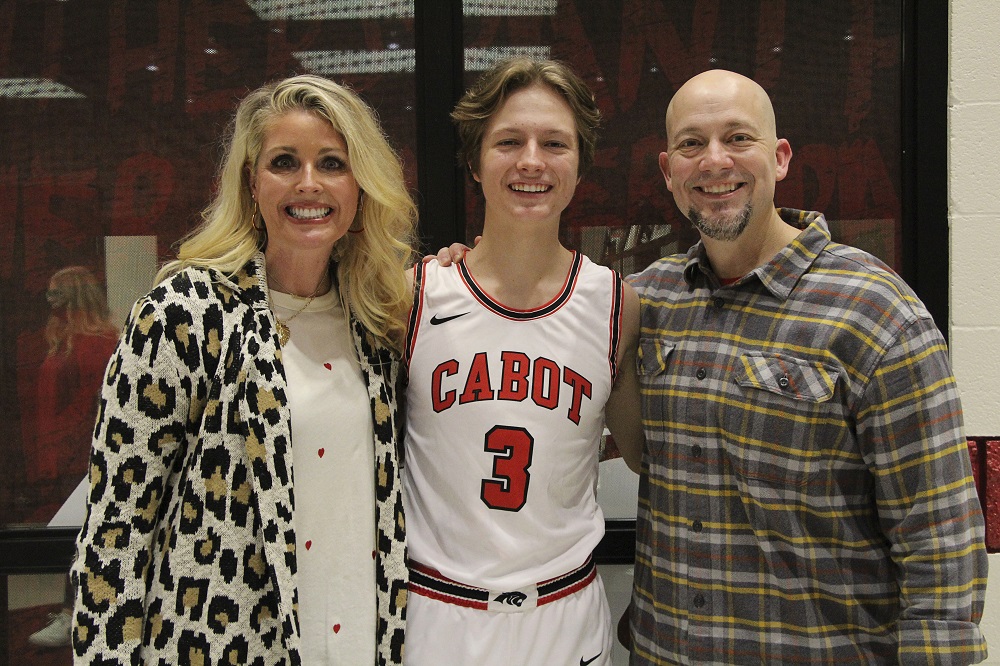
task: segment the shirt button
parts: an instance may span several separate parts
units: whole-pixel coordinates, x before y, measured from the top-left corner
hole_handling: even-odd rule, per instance
[[[707,371],[703,368],[699,368],[696,373],[696,375],[697,379],[702,380],[707,376]]]
[[[697,608],[701,608],[705,605],[706,601],[705,597],[700,592],[694,596],[693,601],[693,605]]]
[[[789,380],[787,376],[783,376],[779,378],[778,383],[781,388],[787,388],[789,384]]]
[[[721,309],[724,307],[725,303],[724,299],[720,297],[718,297],[714,299],[714,306],[719,309]]]
[[[696,458],[700,458],[703,453],[703,448],[699,445],[694,445],[692,448],[692,455]]]
[[[692,529],[694,532],[699,533],[703,530],[703,525],[702,521],[696,519],[692,524]]]

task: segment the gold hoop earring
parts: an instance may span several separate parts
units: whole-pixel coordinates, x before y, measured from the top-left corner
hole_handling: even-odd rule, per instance
[[[257,231],[265,231],[266,229],[262,219],[261,220],[260,224],[258,224],[258,216],[259,210],[257,201],[254,198],[254,210],[251,217],[252,225]]]
[[[358,219],[362,217],[363,210],[364,204],[364,193],[362,190],[359,194],[359,200],[356,212],[356,216],[355,219]],[[362,220],[362,225],[360,229],[355,230],[350,228],[348,230],[349,233],[362,233],[364,230],[364,225]]]

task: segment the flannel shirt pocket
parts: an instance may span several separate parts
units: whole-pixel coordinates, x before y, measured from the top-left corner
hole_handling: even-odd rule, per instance
[[[667,360],[676,345],[657,339],[644,338],[639,341],[637,368],[640,377],[650,377],[662,374],[667,366]]]
[[[798,359],[786,355],[752,352],[744,354],[741,358],[742,367],[737,369],[736,382],[742,387],[759,389],[786,396],[798,400],[819,403],[828,401],[833,395],[839,372],[836,368],[817,362]]]
[[[742,355],[734,371],[734,382],[742,389],[737,410],[727,406],[723,412],[723,440],[728,459],[745,484],[741,490],[761,500],[775,499],[779,488],[801,488],[828,465],[823,447],[840,435],[839,405],[832,401],[840,372],[838,368],[811,360],[798,359],[784,354],[751,352]],[[829,427],[836,427],[837,433],[827,432]]]

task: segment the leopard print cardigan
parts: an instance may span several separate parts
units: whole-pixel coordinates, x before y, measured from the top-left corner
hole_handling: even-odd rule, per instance
[[[289,410],[286,403],[286,382],[274,318],[268,306],[262,254],[230,278],[214,270],[191,268],[177,274],[136,303],[105,377],[91,456],[88,506],[71,575],[77,590],[73,619],[73,646],[78,664],[300,664],[299,645]],[[400,474],[402,418],[397,409],[399,358],[382,346],[352,317],[350,325],[369,393],[375,435],[377,626],[376,665],[402,663],[407,581]]]

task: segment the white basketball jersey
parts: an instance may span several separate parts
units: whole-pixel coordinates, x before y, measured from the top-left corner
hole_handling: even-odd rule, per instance
[[[529,311],[511,309],[494,300],[478,286],[463,262],[446,268],[433,261],[414,266],[417,295],[411,316],[406,350],[409,372],[404,490],[409,557],[457,581],[486,588],[513,589],[554,577],[581,565],[603,537],[604,518],[596,499],[599,444],[604,424],[604,408],[614,380],[621,317],[622,281],[616,273],[577,252],[562,290],[550,303]]]

